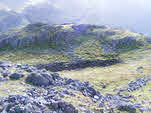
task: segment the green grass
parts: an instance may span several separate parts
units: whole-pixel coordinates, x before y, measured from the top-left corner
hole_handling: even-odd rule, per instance
[[[27,77],[28,73],[22,70],[25,76],[22,78],[18,80],[9,80],[4,82],[0,82],[0,96],[1,96],[5,97],[9,95],[13,95],[18,94],[23,95],[26,93],[23,91],[29,88],[31,88],[33,87],[29,85],[24,83],[25,78]],[[12,73],[18,70],[15,68],[11,68],[7,71],[9,71],[9,73]],[[0,76],[2,76],[1,73]]]
[[[85,68],[87,69],[69,71],[65,71],[59,72],[62,77],[68,77],[76,80],[87,81],[94,85],[96,89],[100,91],[100,92],[105,95],[108,93],[114,94],[118,93],[114,91],[114,89],[119,88],[120,88],[127,85],[130,81],[137,79],[135,78],[143,77],[151,74],[151,65],[150,61],[151,55],[151,51],[150,49],[144,50],[146,49],[138,49],[140,50],[135,50],[124,53],[119,55],[119,57],[126,63],[122,64],[118,64],[107,67]],[[44,48],[40,50],[39,51],[37,47],[32,49],[28,48],[5,51],[1,52],[0,56],[0,60],[6,60],[15,62],[20,63],[32,64],[47,63],[55,60],[56,61],[62,61],[62,60],[66,61],[72,60],[60,54],[48,53],[46,54],[41,52],[45,50]],[[28,88],[32,86],[24,86],[19,83],[22,81],[24,81],[24,79],[21,80],[17,81],[9,81],[0,85],[0,93],[3,97],[4,96],[11,94],[24,94],[23,90],[27,89]],[[82,110],[79,104],[84,106],[94,111],[94,113],[96,109],[99,109],[96,104],[92,102],[90,98],[86,97],[85,97],[80,93],[76,92],[74,93],[78,96],[75,97],[67,96],[63,99],[66,101],[73,104],[74,106],[78,108],[78,110],[82,113]],[[149,107],[151,106],[150,99],[150,85],[151,83],[148,83],[147,86],[142,89],[130,93],[126,92],[126,94],[131,94],[133,95],[138,99],[133,101],[138,102],[139,102],[143,100],[145,101],[149,101],[149,104],[144,105]],[[144,67],[143,72],[144,73],[140,73],[136,71],[137,67],[141,67],[140,66]],[[105,89],[101,88],[102,84],[106,84],[107,86]],[[123,113],[127,113],[125,112],[120,112]],[[92,44],[93,46],[96,44]],[[139,113],[138,110],[137,113]]]
[[[13,95],[17,94],[24,95],[25,94],[24,91],[25,90],[29,88],[31,88],[31,85],[30,87],[27,85],[23,85],[21,84],[21,80],[14,81],[10,80],[9,81],[1,83],[0,86],[0,96],[4,96],[5,97],[9,95]]]
[[[62,77],[67,77],[71,78],[75,80],[88,81],[92,84],[93,84],[96,89],[100,91],[103,95],[110,94],[117,94],[117,91],[114,89],[118,89],[121,88],[125,86],[131,81],[136,80],[134,79],[150,75],[151,71],[151,65],[150,61],[151,55],[151,50],[149,49],[147,50],[138,50],[132,51],[122,54],[119,57],[126,63],[122,64],[118,64],[107,67],[85,68],[87,69],[69,71],[65,71],[59,72]],[[146,86],[143,88],[139,90],[132,92],[124,92],[124,94],[128,94],[133,95],[136,97],[136,100],[132,99],[135,103],[139,103],[142,101],[148,102],[149,103],[142,105],[145,107],[150,107],[151,105],[151,94],[150,96],[151,90],[151,82],[148,82]],[[144,72],[142,73],[136,71],[137,67],[139,67],[141,66],[144,68],[140,71]],[[102,88],[102,85],[105,84],[108,86],[106,88]],[[120,111],[120,113],[127,113],[129,112]],[[137,110],[136,113],[140,113],[141,112]],[[150,113],[148,112],[143,112],[146,113]],[[74,99],[71,100],[74,101]],[[117,112],[119,112],[118,109]]]
[[[151,69],[151,64],[149,61],[151,54],[150,55],[151,50],[145,51],[138,51],[140,52],[135,51],[135,54],[131,52],[124,55],[124,54],[120,56],[124,61],[126,63],[122,64],[118,64],[107,67],[106,67],[88,68],[80,70],[66,71],[60,72],[62,76],[64,76],[75,79],[79,79],[83,81],[88,81],[93,84],[94,84],[97,89],[104,93],[110,93],[108,92],[114,93],[114,91],[112,91],[116,88],[119,88],[123,86],[128,84],[129,81],[134,80],[139,77],[150,75],[151,72],[150,67]],[[144,73],[140,73],[136,71],[137,67],[141,67],[140,66],[144,67],[143,72]],[[107,84],[107,88],[106,89],[102,89],[101,86],[103,84]]]
[[[52,51],[48,49],[50,48],[36,48],[32,47],[34,48],[26,47],[28,48],[14,49],[10,50],[10,49],[4,51],[0,51],[0,60],[9,61],[13,62],[14,63],[31,64],[29,65],[43,64],[47,64],[54,61],[69,61],[73,59],[70,58],[65,56],[61,53],[56,53],[50,52]]]
[[[90,59],[96,59],[101,58],[102,60],[101,51],[102,53],[101,47],[99,42],[95,40],[88,40],[87,42],[83,42],[79,47],[75,49],[75,55],[81,58]]]

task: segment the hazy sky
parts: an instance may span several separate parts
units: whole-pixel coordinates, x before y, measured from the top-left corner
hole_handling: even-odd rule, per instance
[[[39,3],[46,2],[52,2],[55,7],[59,8],[65,12],[66,12],[67,16],[73,16],[71,17],[82,15],[83,21],[83,22],[87,22],[96,23],[96,24],[101,23],[115,26],[119,26],[125,28],[131,29],[135,31],[142,32],[151,32],[151,26],[150,22],[151,18],[151,9],[150,4],[151,6],[151,0],[0,0],[0,9],[4,8],[8,8],[12,9],[17,10],[24,7],[24,6],[31,5],[31,4],[35,5]]]
[[[124,8],[121,6],[126,6],[131,7],[132,5],[135,9],[136,6],[138,8],[139,7],[143,9],[150,9],[150,7],[151,1],[149,0],[0,0],[0,3],[4,5],[14,9],[19,8],[26,4],[26,3],[35,4],[44,2],[49,1],[51,2],[52,1],[58,4],[59,5],[64,7],[65,6],[80,6],[82,9],[82,7],[86,8],[87,7],[91,7],[95,8],[96,7],[100,7],[100,6],[104,8],[112,8],[113,5],[113,7],[115,6],[119,6],[116,8]],[[15,4],[15,8],[14,6]]]
[[[135,12],[135,14],[137,10],[140,11],[150,12],[151,10],[150,6],[151,4],[151,0],[0,0],[0,8],[4,8],[16,9],[14,10],[22,8],[27,5],[32,4],[36,4],[44,2],[53,2],[58,8],[60,7],[66,9],[66,11],[70,11],[74,12],[82,10],[89,8],[92,8],[95,12],[101,11],[101,13],[113,13],[113,14],[117,12],[121,12],[120,15],[123,11],[124,14],[127,10],[127,13],[131,13]],[[140,13],[142,12],[137,12]]]

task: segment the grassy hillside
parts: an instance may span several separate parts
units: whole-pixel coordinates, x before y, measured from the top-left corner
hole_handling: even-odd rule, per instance
[[[75,80],[85,81],[89,81],[98,90],[104,95],[111,94],[118,94],[117,90],[125,86],[130,82],[138,78],[148,76],[151,72],[150,68],[151,68],[150,58],[151,58],[150,38],[144,35],[125,30],[103,26],[85,25],[75,25],[71,24],[61,25],[54,25],[52,26],[44,24],[38,23],[39,24],[28,25],[27,27],[7,32],[5,34],[1,34],[0,39],[1,48],[0,51],[0,60],[5,61],[10,61],[14,63],[19,63],[32,65],[41,64],[48,64],[57,61],[70,61],[79,59],[98,60],[114,59],[118,59],[122,60],[122,63],[113,65],[106,67],[101,67],[87,68],[79,70],[65,71],[58,72],[62,77],[66,77],[71,78]],[[71,103],[79,109],[80,113],[84,112],[83,111],[83,106],[90,109],[96,113],[101,109],[88,97],[83,96],[80,92],[71,91],[78,96],[74,97],[70,96],[65,96],[64,100]],[[151,107],[150,92],[150,82],[148,82],[147,85],[138,90],[130,92],[125,91],[123,94],[132,95],[136,97],[136,99],[132,101],[135,103],[140,103],[144,102],[145,107]],[[18,81],[9,81],[2,84],[0,88],[1,96],[14,93],[21,94],[23,93],[21,89],[28,89],[31,85],[20,85],[21,82],[24,82],[24,78]],[[120,113],[126,113],[121,111],[120,111]],[[60,91],[61,89],[57,87]],[[6,92],[6,90],[10,92]],[[20,86],[21,87],[15,87]]]
[[[149,48],[150,48],[150,38],[147,36],[136,33],[131,32],[127,30],[121,30],[116,28],[112,28],[103,26],[87,25],[88,24],[80,25],[67,24],[63,25],[52,25],[52,26],[45,24],[40,23],[36,24],[32,24],[22,29],[18,29],[7,32],[6,33],[1,35],[0,41],[1,47],[1,59],[26,63],[26,61],[30,64],[34,63],[38,64],[34,59],[40,59],[40,61],[38,62],[44,63],[54,60],[54,61],[58,59],[63,60],[67,58],[72,59],[80,58],[81,59],[110,59],[115,58],[130,51],[137,50],[143,50]],[[56,57],[57,58],[51,57],[50,57],[53,52]],[[32,58],[33,60],[29,60]],[[27,52],[27,57],[26,55]]]

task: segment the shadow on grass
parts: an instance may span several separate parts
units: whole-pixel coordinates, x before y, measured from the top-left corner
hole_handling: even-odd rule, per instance
[[[67,62],[56,62],[49,64],[43,64],[37,65],[35,66],[39,69],[46,69],[50,71],[55,72],[66,70],[73,70],[82,69],[90,67],[92,68],[95,67],[104,67],[112,65],[119,63],[122,63],[122,61],[118,59],[113,59],[109,60],[82,60]]]

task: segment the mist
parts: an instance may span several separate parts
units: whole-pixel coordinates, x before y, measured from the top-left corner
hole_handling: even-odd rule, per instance
[[[42,20],[41,21],[45,19],[49,22],[53,20],[52,23],[69,23],[69,22],[78,23],[76,24],[85,23],[94,24],[105,25],[127,29],[129,29],[135,32],[139,32],[149,34],[151,34],[151,22],[150,24],[151,16],[151,6],[150,8],[151,1],[147,0],[96,0],[1,0],[0,3],[0,9],[7,8],[17,11],[21,11],[27,14],[28,15],[33,8],[35,10],[33,15],[38,15],[40,16],[35,16],[34,20],[40,20],[35,18],[44,17],[40,19]],[[55,22],[54,21],[54,19],[52,19],[52,17],[57,19],[56,20]],[[30,11],[26,10],[30,8]],[[38,11],[42,11],[39,14]],[[37,12],[36,8],[38,8]],[[50,14],[49,13],[51,13],[51,17]],[[49,18],[50,15],[51,18]],[[46,9],[45,7],[46,4]],[[43,13],[46,12],[48,13]]]

